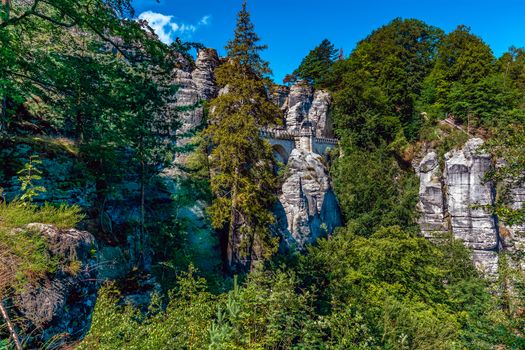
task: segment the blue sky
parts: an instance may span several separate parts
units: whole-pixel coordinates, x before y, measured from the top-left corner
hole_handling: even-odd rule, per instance
[[[397,17],[408,18],[417,18],[441,28],[447,32],[454,30],[457,25],[464,24],[471,27],[472,31],[490,45],[496,55],[500,55],[512,45],[519,47],[525,47],[525,0],[455,0],[432,1],[418,0],[369,0],[365,1],[343,0],[248,0],[248,5],[256,31],[268,48],[262,56],[271,63],[275,81],[280,82],[284,75],[293,71],[308,52],[325,38],[331,40],[337,48],[343,48],[345,55],[350,53],[358,41],[364,38],[373,30]],[[200,42],[206,46],[218,49],[219,54],[224,54],[224,46],[231,37],[234,29],[236,14],[240,8],[242,0],[159,0],[133,0],[137,15],[149,19],[164,41],[168,42],[178,37],[188,40]]]

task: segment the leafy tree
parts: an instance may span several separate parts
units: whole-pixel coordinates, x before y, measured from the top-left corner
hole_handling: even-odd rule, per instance
[[[248,267],[254,262],[268,256],[274,249],[275,243],[270,234],[269,225],[275,220],[270,210],[275,198],[274,194],[276,183],[272,168],[273,160],[271,146],[258,135],[261,129],[277,122],[280,110],[269,100],[267,93],[269,82],[264,76],[270,72],[267,64],[258,54],[265,47],[256,44],[260,40],[255,33],[245,1],[238,15],[234,38],[227,45],[227,61],[216,70],[216,80],[227,91],[210,103],[210,124],[205,132],[212,146],[210,162],[212,191],[215,197],[209,210],[214,228],[225,230],[224,243],[228,268]]]
[[[329,348],[382,349],[448,349],[456,347],[469,347],[474,344],[481,349],[489,349],[504,339],[495,334],[497,329],[506,325],[484,282],[478,277],[469,253],[462,243],[448,238],[440,240],[437,245],[418,235],[395,227],[382,228],[367,238],[350,228],[342,229],[331,239],[321,240],[318,247],[312,247],[302,261],[300,267],[305,280],[319,292],[317,304],[322,307],[318,312],[323,316],[323,333],[328,335],[326,343]]]
[[[458,26],[458,28],[446,36],[440,44],[435,64],[425,83],[426,84],[424,98],[428,104],[433,105],[443,114],[452,114],[460,120],[466,122],[469,115],[477,117],[475,108],[470,106],[475,102],[467,97],[462,98],[463,93],[480,94],[486,85],[480,83],[486,78],[495,72],[495,59],[490,48],[478,37],[472,34],[467,26]],[[483,96],[487,101],[490,96]]]
[[[508,52],[504,53],[498,60],[499,69],[498,70],[504,74],[505,83],[510,83],[514,86],[519,90],[523,91],[525,88],[525,48],[510,47]]]
[[[319,45],[312,50],[310,52],[302,61],[299,67],[292,74],[294,80],[301,79],[318,88],[325,87],[329,76],[331,68],[337,57],[338,51],[328,39],[324,39]]]
[[[414,175],[404,171],[398,165],[396,160],[383,149],[365,151],[355,148],[345,156],[336,160],[331,171],[334,181],[334,186],[347,226],[352,227],[360,234],[370,235],[382,226],[399,225],[406,228],[410,227],[415,228],[415,208],[418,196],[418,182]]]
[[[367,147],[379,144],[381,141],[392,142],[401,130],[409,140],[416,137],[420,122],[419,116],[415,112],[415,102],[422,88],[423,81],[432,68],[438,44],[443,34],[441,30],[414,19],[395,19],[390,23],[376,30],[358,44],[348,60],[335,62],[330,86],[334,93],[334,120],[336,133],[342,138],[348,138],[359,147]]]

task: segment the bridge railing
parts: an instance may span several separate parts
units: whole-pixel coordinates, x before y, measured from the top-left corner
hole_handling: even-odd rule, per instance
[[[321,137],[315,137],[314,142],[319,143],[331,144],[335,145],[338,144],[338,140],[337,139]]]
[[[282,128],[265,128],[260,131],[260,136],[267,138],[279,139],[288,140],[295,140],[296,138],[301,136],[299,131],[290,131],[286,129]],[[314,143],[329,144],[334,145],[338,144],[338,140],[333,138],[319,137],[314,137]]]

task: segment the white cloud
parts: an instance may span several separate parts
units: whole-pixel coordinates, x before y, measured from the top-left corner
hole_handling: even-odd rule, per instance
[[[209,25],[211,17],[208,15],[201,18],[197,24],[192,24],[178,23],[173,20],[173,16],[149,11],[145,11],[138,16],[139,19],[147,21],[149,25],[154,31],[162,42],[169,44],[173,42],[177,37],[188,38],[201,27]]]
[[[211,17],[210,15],[205,15],[207,16],[203,16],[199,22],[199,25],[208,25],[210,21]]]

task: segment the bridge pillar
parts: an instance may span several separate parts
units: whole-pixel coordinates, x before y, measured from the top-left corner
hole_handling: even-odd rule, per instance
[[[313,152],[314,131],[313,124],[309,120],[305,120],[301,125],[299,138],[298,143],[298,148],[305,151],[309,152]]]

